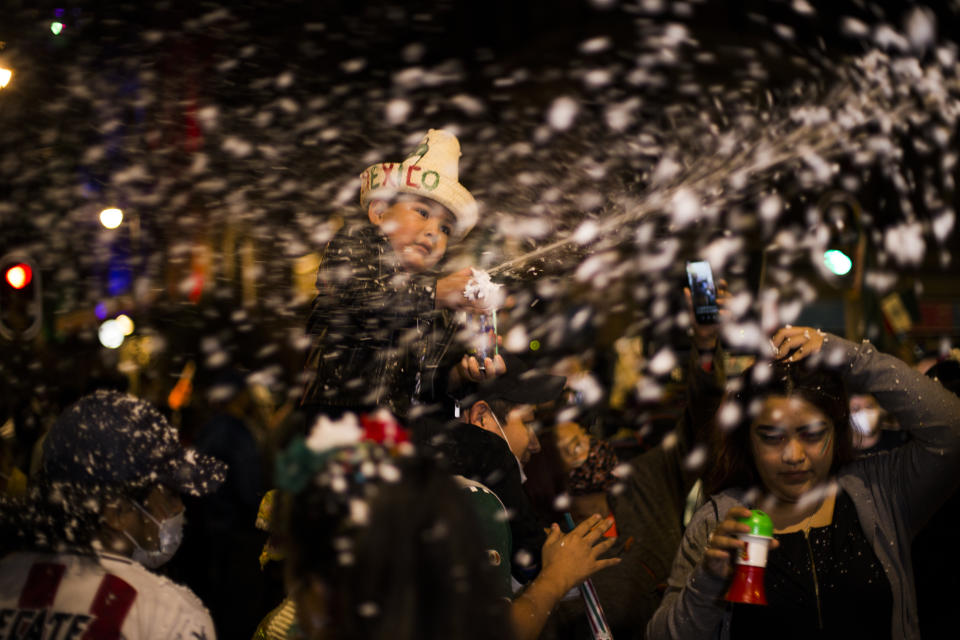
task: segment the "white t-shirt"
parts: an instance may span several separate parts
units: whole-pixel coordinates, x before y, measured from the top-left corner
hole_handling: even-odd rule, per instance
[[[0,560],[0,638],[15,640],[34,638],[45,640],[91,639],[96,640],[215,640],[214,624],[202,602],[187,588],[151,572],[129,558],[108,554],[84,556],[80,555],[15,552]]]

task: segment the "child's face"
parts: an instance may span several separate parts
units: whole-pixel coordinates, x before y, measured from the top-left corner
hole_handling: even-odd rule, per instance
[[[450,235],[453,231],[455,218],[447,208],[433,201],[412,196],[401,195],[392,205],[383,200],[372,200],[368,209],[368,216],[372,223],[380,228],[389,241],[403,268],[409,271],[418,272],[433,268],[444,255]]]

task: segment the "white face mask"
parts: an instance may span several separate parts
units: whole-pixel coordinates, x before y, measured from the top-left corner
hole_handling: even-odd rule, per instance
[[[507,437],[502,426],[496,416],[490,410],[490,414],[493,418],[505,442],[506,442],[509,448],[510,442]],[[527,477],[524,472],[523,466],[519,459],[513,454],[511,448],[511,453],[517,462],[520,474],[521,482],[522,484],[527,481]]]
[[[157,525],[159,536],[159,548],[155,550],[147,550],[142,548],[138,542],[125,531],[123,533],[134,545],[132,559],[148,568],[158,568],[170,560],[175,554],[183,540],[183,528],[185,520],[184,511],[162,521],[158,520],[146,509],[138,503],[133,504],[139,509],[152,521]]]
[[[875,408],[867,408],[852,412],[850,417],[852,426],[860,434],[866,436],[873,435],[876,431],[880,415],[880,411]]]

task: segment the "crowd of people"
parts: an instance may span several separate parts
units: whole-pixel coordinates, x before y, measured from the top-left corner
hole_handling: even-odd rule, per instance
[[[877,349],[808,327],[783,327],[770,337],[771,350],[740,375],[727,375],[720,329],[729,295],[723,281],[716,297],[721,323],[698,323],[687,291],[692,331],[683,410],[672,431],[638,455],[625,458],[596,429],[565,378],[496,348],[478,356],[465,348],[456,314],[491,314],[493,293],[476,290],[482,275],[469,267],[444,275],[436,271],[449,246],[469,233],[479,215],[473,197],[458,181],[459,141],[449,132],[431,129],[407,159],[371,165],[360,177],[362,216],[346,222],[325,250],[307,328],[313,339],[298,413],[303,420],[268,462],[244,421],[252,410],[242,374],[217,380],[210,420],[183,446],[184,436],[152,403],[117,390],[96,390],[63,411],[40,444],[35,472],[7,484],[0,508],[0,637],[345,639],[602,638],[890,637],[936,637],[949,609],[925,588],[945,563],[912,545],[915,538],[939,542],[954,525],[950,500],[960,479],[960,402],[956,364],[945,360],[926,375]],[[773,541],[765,574],[766,605],[735,603],[726,598],[749,528],[743,521],[759,508],[772,521]],[[884,438],[879,426],[895,427],[897,438]]]

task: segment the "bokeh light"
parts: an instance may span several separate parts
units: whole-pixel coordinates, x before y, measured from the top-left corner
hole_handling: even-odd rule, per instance
[[[119,326],[124,336],[128,336],[132,334],[135,328],[135,326],[131,318],[125,314],[120,314],[115,319],[115,321]]]
[[[108,208],[101,211],[99,217],[101,224],[108,229],[115,229],[123,222],[123,213],[121,209],[117,208]]]
[[[103,322],[100,326],[98,332],[98,337],[101,344],[105,347],[111,349],[119,348],[124,343],[124,331],[122,325],[115,320],[111,319]]]

